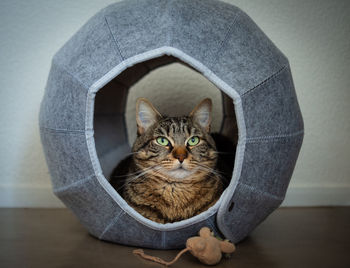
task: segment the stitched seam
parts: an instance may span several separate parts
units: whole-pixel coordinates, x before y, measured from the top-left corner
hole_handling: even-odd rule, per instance
[[[53,191],[55,194],[59,194],[66,191],[71,188],[77,186],[78,186],[90,180],[96,175],[93,174],[86,178],[82,179],[79,180],[68,185],[64,186],[58,188]]]
[[[304,130],[300,130],[300,131],[294,133],[286,134],[275,135],[267,136],[258,137],[246,138],[246,142],[248,143],[257,142],[263,140],[269,140],[280,139],[292,137],[302,135],[304,134]]]
[[[106,24],[113,39],[117,50],[119,54],[122,59],[122,61],[126,59],[125,58],[121,52],[120,46],[117,40],[113,34],[111,30],[110,26],[106,17],[105,18]]]
[[[214,53],[213,58],[216,59],[218,58],[218,56],[222,51],[222,50],[226,44],[226,43],[231,35],[232,31],[233,31],[234,27],[236,24],[238,16],[241,12],[239,9],[235,14],[235,15],[232,22],[229,27],[227,32],[224,38],[220,43],[218,47],[219,47],[216,53]]]
[[[62,129],[48,128],[50,127],[39,126],[40,128],[41,129],[47,132],[59,133],[76,134],[84,134],[85,132],[85,130],[74,130]]]
[[[86,143],[88,150],[90,158],[91,163],[94,171],[97,178],[97,180],[99,176],[105,176],[100,172],[102,171],[100,166],[99,161],[96,150],[94,144],[94,139],[93,134],[91,135],[87,135],[87,134],[85,135],[86,139]],[[92,149],[95,150],[95,154],[93,158],[91,154],[92,153],[90,153]]]
[[[119,219],[121,215],[125,213],[122,209],[110,222],[105,228],[99,237],[99,239],[103,239],[103,237],[108,230],[113,226],[116,224]]]
[[[247,188],[252,191],[259,194],[272,198],[277,200],[282,201],[284,200],[284,197],[282,197],[275,195],[265,192],[259,190],[255,188],[254,187],[241,182],[239,184],[246,188]]]
[[[52,62],[55,66],[59,68],[63,71],[65,72],[75,80],[86,89],[90,89],[88,88],[90,87],[85,84],[78,78],[70,72],[68,70],[67,66],[63,64],[61,64],[54,58]]]
[[[288,67],[288,65],[286,65],[284,66],[276,72],[264,80],[262,82],[251,88],[242,93],[242,95],[240,96],[244,97],[245,95],[250,93],[256,89],[278,75]]]
[[[169,30],[167,31],[166,42],[167,46],[171,46],[171,38],[170,34],[171,30],[170,32],[171,27],[173,24],[173,23],[170,11],[171,7],[171,3],[174,1],[168,1],[167,4],[167,11],[169,22],[168,21]]]

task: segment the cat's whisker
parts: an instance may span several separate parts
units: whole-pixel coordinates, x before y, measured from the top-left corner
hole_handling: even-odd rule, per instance
[[[209,172],[208,171],[213,174],[220,178],[220,182],[223,184],[226,183],[224,184],[228,184],[229,180],[224,176],[220,174],[215,171],[211,170],[211,171],[207,169],[200,166],[199,169],[202,170]]]
[[[149,168],[145,169],[139,174],[136,176],[131,178],[130,180],[135,180],[149,172],[157,168],[158,167],[160,166],[158,165],[154,166],[153,166]]]
[[[118,191],[125,187],[126,185],[132,183],[130,182],[134,181],[139,178],[148,173],[152,170],[153,170],[160,166],[158,165],[154,165],[139,172],[133,173],[134,174],[137,174],[137,176],[133,177],[128,180],[120,187],[115,190]],[[129,176],[133,174],[131,172],[130,174],[126,175]],[[146,178],[142,178],[141,181],[142,181]]]
[[[213,172],[213,173],[217,174],[222,173],[220,174],[225,174],[225,173],[214,169],[200,163],[196,161],[194,161],[195,165],[197,165],[201,167],[205,168],[209,171]]]
[[[233,152],[228,152],[214,151],[214,153],[219,154],[225,154],[234,155],[237,153]]]
[[[136,152],[132,152],[125,154],[124,158],[129,157],[127,156],[134,155],[140,153],[140,151],[134,151]]]
[[[132,173],[128,173],[127,175],[116,175],[112,176],[112,178],[125,177],[127,177],[131,175],[136,175],[141,173],[146,170],[152,169],[154,166],[150,166],[152,167],[142,169],[142,170]],[[157,166],[156,164],[155,166]]]
[[[209,172],[216,175],[217,176],[226,182],[228,182],[228,180],[225,175],[228,175],[223,172],[218,171],[206,166],[198,164],[199,169]]]
[[[209,172],[210,173],[211,173],[220,177],[221,177],[223,176],[216,171],[212,169],[202,167],[198,167],[201,169]]]
[[[155,172],[157,175],[165,180],[168,180],[168,178],[162,174],[156,171]],[[160,168],[160,170],[161,170],[161,169]]]
[[[158,174],[156,175],[162,178],[167,181],[168,181],[170,180],[168,179],[172,180],[174,179],[170,179],[171,178],[167,177],[161,173],[157,172],[154,173]],[[183,183],[185,183],[184,181]]]

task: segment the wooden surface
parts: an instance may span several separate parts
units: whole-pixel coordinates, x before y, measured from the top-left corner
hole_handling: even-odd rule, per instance
[[[70,212],[66,209],[0,209],[0,267],[123,267],[161,267],[163,266],[142,260],[132,254],[133,248],[100,241],[89,235]],[[338,207],[334,208],[283,208],[276,211],[251,234],[249,238],[237,245],[237,251],[230,259],[221,261],[217,267],[270,267],[318,267],[350,267],[350,207]],[[187,252],[173,267],[204,267]],[[146,252],[169,260],[173,258],[178,251],[174,250],[163,251],[159,250],[146,250]]]

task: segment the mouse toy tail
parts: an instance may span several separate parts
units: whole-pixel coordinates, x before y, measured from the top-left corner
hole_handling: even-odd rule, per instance
[[[171,261],[168,262],[158,257],[153,256],[145,254],[143,250],[141,249],[137,249],[133,251],[134,254],[139,256],[147,260],[149,260],[157,263],[162,264],[166,266],[172,265],[174,263],[178,260],[180,256],[189,250],[189,248],[185,248],[177,254],[175,258]]]

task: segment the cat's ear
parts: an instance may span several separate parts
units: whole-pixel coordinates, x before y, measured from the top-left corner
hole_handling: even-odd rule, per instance
[[[158,121],[162,116],[148,100],[144,98],[138,98],[136,104],[136,117],[138,132],[139,135],[143,134],[147,129]]]
[[[190,114],[190,115],[193,119],[196,122],[203,128],[208,132],[210,131],[210,126],[212,117],[211,116],[212,107],[212,103],[211,99],[207,98],[206,98],[199,103]]]

